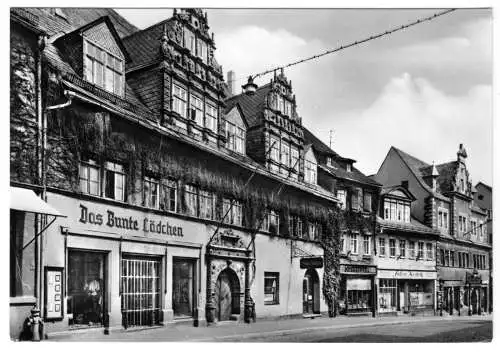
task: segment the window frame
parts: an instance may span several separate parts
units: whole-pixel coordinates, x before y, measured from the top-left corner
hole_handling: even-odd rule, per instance
[[[386,256],[386,252],[385,239],[384,237],[379,237],[379,255],[380,257],[384,257]]]
[[[279,272],[275,272],[265,271],[264,274],[264,305],[279,305],[280,300],[279,296]],[[275,281],[275,286],[270,286],[266,285],[266,281],[269,281],[267,280]],[[272,297],[270,301],[265,298],[269,295],[273,296]],[[268,288],[271,288],[271,291],[269,292]]]
[[[114,200],[122,202],[126,202],[126,182],[127,180],[125,170],[125,165],[118,162],[106,161],[104,165],[104,180],[103,184],[104,196],[105,198]],[[108,173],[113,173],[113,196],[108,195]],[[122,189],[121,187],[122,194],[122,198],[117,198],[116,191],[117,193],[117,178],[122,178]]]
[[[145,176],[143,180],[143,194],[144,206],[149,208],[158,209],[159,209],[159,199],[160,183],[160,179],[149,176]],[[155,190],[156,195],[151,194],[149,195],[146,194],[152,190],[152,185],[156,185]],[[149,183],[150,187],[148,188],[146,187]],[[151,202],[153,199],[154,198],[155,203]]]
[[[185,87],[181,85],[176,82],[172,83],[172,111],[178,114],[183,118],[188,119],[187,113],[188,109],[188,91]]]
[[[389,257],[393,258],[396,257],[396,239],[392,238],[389,238]]]
[[[96,161],[92,159],[86,160],[80,160],[79,164],[79,180],[80,192],[85,194],[97,196],[101,196],[101,170],[100,166]],[[90,175],[91,168],[92,169],[97,171],[97,193],[91,193],[91,185],[92,181]],[[85,168],[88,177],[84,178],[82,177],[82,167]],[[82,190],[82,180],[84,180],[86,184],[86,191]]]
[[[178,184],[176,180],[168,178],[162,181],[160,186],[162,190],[163,195],[162,196],[162,201],[161,205],[163,205],[162,209],[165,211],[176,213],[178,212],[178,207],[179,203],[178,201],[179,193]],[[174,210],[171,209],[170,204],[171,200],[170,193],[173,189],[174,193]]]

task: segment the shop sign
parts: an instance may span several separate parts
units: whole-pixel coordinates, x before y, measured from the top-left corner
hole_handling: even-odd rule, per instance
[[[321,257],[313,257],[309,258],[301,258],[300,261],[300,267],[301,269],[312,268],[322,268],[323,266],[323,258]]]
[[[360,273],[371,274],[375,274],[376,271],[375,267],[371,266],[355,265],[340,265],[340,272],[343,273]]]
[[[183,237],[183,228],[178,226],[172,225],[168,222],[161,219],[161,217],[145,217],[139,218],[129,214],[118,213],[111,209],[106,209],[105,212],[101,213],[80,203],[79,206],[79,223],[121,230],[141,231],[145,233],[150,233],[164,235]]]
[[[436,279],[437,277],[436,272],[417,271],[403,270],[379,270],[377,275],[381,278],[398,279]]]
[[[357,278],[359,279],[347,279],[346,282],[346,289],[349,290],[371,290],[371,280],[369,279],[361,279]]]
[[[466,283],[469,284],[482,284],[482,282],[481,275],[478,273],[472,273],[468,272],[467,274],[466,272]]]

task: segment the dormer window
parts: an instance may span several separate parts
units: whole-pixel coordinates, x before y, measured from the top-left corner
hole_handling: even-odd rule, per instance
[[[347,172],[351,172],[352,170],[352,166],[349,162],[348,164],[347,162],[346,167]]]
[[[384,201],[384,219],[394,221],[409,223],[410,221],[410,202],[406,201],[391,199],[387,197]]]
[[[231,150],[239,153],[244,154],[245,140],[245,130],[238,126],[226,120],[226,132],[227,142],[226,147]]]
[[[109,92],[123,97],[124,93],[124,64],[122,59],[113,55],[85,39],[84,42],[84,79],[104,89]]]
[[[308,183],[312,184],[316,184],[317,182],[317,165],[315,161],[310,160],[306,159],[304,164],[305,172],[305,181]]]

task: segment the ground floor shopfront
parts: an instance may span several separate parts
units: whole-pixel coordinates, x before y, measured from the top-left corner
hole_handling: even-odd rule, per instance
[[[442,312],[446,315],[480,315],[488,312],[490,298],[489,293],[490,289],[489,284],[489,272],[478,270],[465,270],[441,268],[438,272],[441,299],[442,303]],[[441,311],[441,302],[438,308]]]
[[[340,314],[354,315],[361,314],[369,315],[374,314],[376,297],[375,284],[376,267],[370,265],[348,264],[340,264],[340,272],[341,276],[340,283],[339,310]]]
[[[436,306],[436,271],[398,270],[389,270],[379,269],[377,272],[377,285],[378,291],[377,295],[378,301],[378,314],[410,314],[426,312],[430,313],[434,313]]]
[[[48,203],[66,211],[68,218],[58,222],[44,238],[44,268],[45,272],[41,302],[46,332],[101,327],[106,333],[115,329],[173,323],[181,321],[199,325],[220,321],[242,321],[247,314],[257,318],[276,316],[302,315],[305,311],[316,313],[327,311],[326,304],[321,299],[322,265],[300,261],[304,258],[322,259],[322,250],[317,244],[257,234],[254,247],[250,246],[250,235],[242,229],[222,227],[207,246],[217,227],[215,222],[205,222],[188,217],[167,215],[137,207],[102,202],[93,199],[83,200],[64,195],[48,193]],[[301,254],[293,256],[293,247],[301,249]]]

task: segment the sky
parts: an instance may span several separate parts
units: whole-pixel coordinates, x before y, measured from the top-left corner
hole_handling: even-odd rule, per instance
[[[343,156],[357,160],[355,166],[367,175],[376,173],[392,145],[430,164],[434,161],[438,164],[454,160],[460,143],[464,144],[468,154],[467,163],[473,184],[479,181],[492,185],[493,132],[492,117],[493,92],[492,87],[492,14],[490,9],[460,9],[449,14],[382,38],[306,63],[285,70],[285,75],[291,80],[297,101],[297,110],[305,126],[328,145],[332,129],[332,149]],[[214,34],[216,47],[215,56],[226,74],[228,70],[235,70],[237,93],[250,75],[357,40],[436,13],[438,9],[207,9],[208,23]],[[172,16],[171,9],[116,9],[120,14],[137,27],[141,29]],[[268,75],[256,81],[259,85],[267,83],[272,76]]]

